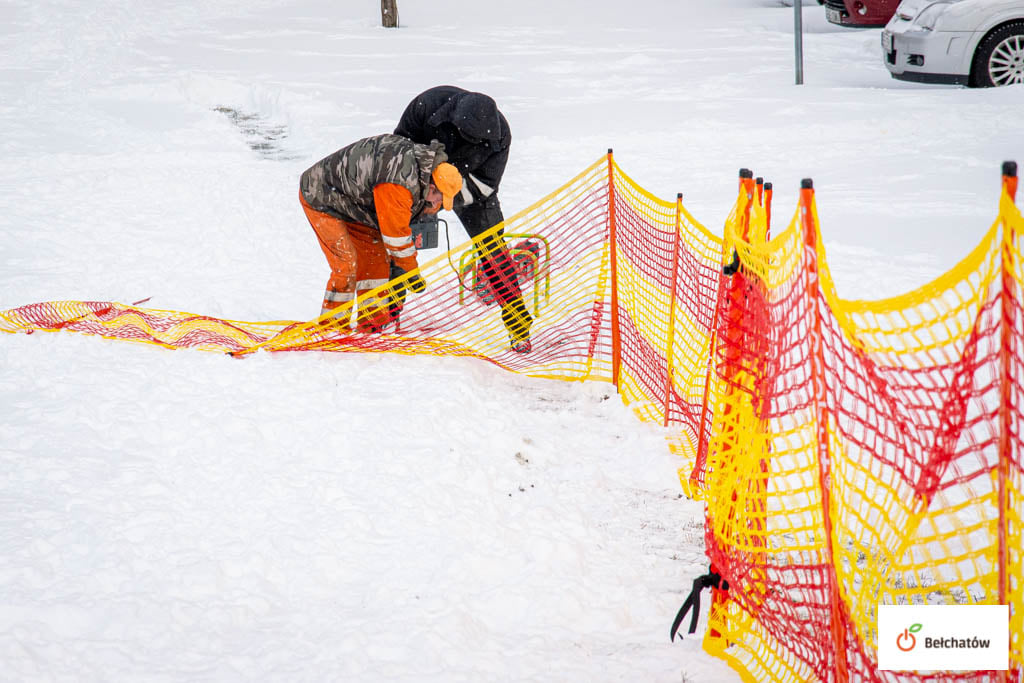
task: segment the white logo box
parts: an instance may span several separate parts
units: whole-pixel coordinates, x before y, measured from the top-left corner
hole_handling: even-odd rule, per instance
[[[915,671],[930,671],[1007,670],[1009,661],[1009,607],[1005,605],[879,605],[878,610],[878,661],[880,670]]]

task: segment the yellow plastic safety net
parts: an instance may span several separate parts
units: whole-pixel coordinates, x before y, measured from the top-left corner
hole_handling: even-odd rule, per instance
[[[726,226],[726,242],[736,249],[740,265],[720,295],[712,388],[713,422],[706,444],[681,471],[684,481],[707,502],[707,548],[712,565],[728,582],[729,590],[715,590],[705,645],[753,681],[866,680],[1002,680],[1003,672],[892,672],[877,670],[877,606],[881,604],[1011,604],[1011,668],[1019,674],[1022,664],[1021,524],[1020,389],[1022,367],[1020,213],[1005,194],[998,219],[975,250],[951,271],[916,291],[884,301],[846,301],[836,296],[821,243],[812,190],[804,190],[801,207],[788,227],[774,239],[763,240],[758,205],[746,188]]]
[[[512,371],[551,379],[617,381],[624,396],[643,416],[665,422],[685,421],[701,411],[712,313],[710,294],[716,285],[721,241],[694,220],[681,204],[659,201],[626,177],[609,155],[599,159],[559,189],[479,237],[421,265],[420,272],[428,287],[419,295],[405,291],[409,275],[400,277],[315,320],[251,323],[108,302],[45,302],[0,312],[0,332],[68,330],[177,348],[195,348],[244,356],[254,352],[359,351],[468,356],[482,359]],[[492,282],[480,265],[484,258],[498,249],[508,250],[530,319],[530,353],[513,351]],[[360,333],[358,322],[377,312],[376,306],[401,302],[399,313],[380,332]]]
[[[1019,677],[1024,661],[1021,529],[1024,492],[1020,439],[1024,346],[1021,244],[1024,222],[1007,189],[995,222],[974,251],[949,272],[919,290],[883,302],[839,299],[829,274],[810,186],[801,190],[801,201],[787,228],[771,236],[770,191],[745,174],[721,239],[708,231],[681,204],[654,198],[622,171],[608,153],[560,188],[482,236],[420,266],[428,288],[422,295],[405,292],[406,275],[312,321],[242,322],[106,302],[46,302],[0,312],[0,332],[68,330],[177,348],[195,348],[243,357],[254,352],[389,352],[476,357],[516,372],[555,379],[611,381],[640,418],[670,426],[670,445],[681,456],[680,481],[688,495],[705,500],[707,557],[730,587],[715,590],[705,645],[752,681],[868,680],[881,681],[978,679],[975,673],[940,672],[926,675],[877,671],[877,605],[1010,603],[1011,666]],[[505,249],[528,312],[530,352],[513,350],[486,259]],[[358,324],[386,305],[391,319],[381,330],[366,334]]]

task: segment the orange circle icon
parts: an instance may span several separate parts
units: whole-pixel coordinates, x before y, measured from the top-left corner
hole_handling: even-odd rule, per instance
[[[911,633],[909,629],[905,629],[901,634],[899,634],[896,640],[897,647],[902,651],[906,652],[912,650],[916,645],[916,637]]]

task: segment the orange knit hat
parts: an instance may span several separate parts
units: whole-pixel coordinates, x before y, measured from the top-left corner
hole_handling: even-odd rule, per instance
[[[449,163],[443,162],[436,167],[431,175],[435,186],[441,193],[443,197],[443,207],[446,211],[452,209],[454,197],[462,190],[462,178],[456,167]]]

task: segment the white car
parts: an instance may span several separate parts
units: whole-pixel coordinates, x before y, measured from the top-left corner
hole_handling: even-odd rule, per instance
[[[894,78],[909,81],[966,85],[974,87],[998,86],[1024,83],[1024,0],[903,0],[881,34],[883,57],[886,66]]]

